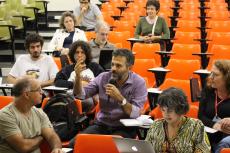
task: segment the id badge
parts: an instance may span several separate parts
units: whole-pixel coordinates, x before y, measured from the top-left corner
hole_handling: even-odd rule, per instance
[[[214,116],[213,120],[211,121],[216,122],[217,122],[221,120],[222,119],[217,116]]]

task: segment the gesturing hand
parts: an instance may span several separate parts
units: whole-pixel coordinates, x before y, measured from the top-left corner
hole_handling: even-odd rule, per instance
[[[221,126],[221,130],[225,133],[230,134],[230,118],[225,118],[221,120],[219,121],[221,122],[219,122]]]
[[[74,68],[74,70],[76,74],[76,76],[80,76],[80,73],[84,70],[86,69],[86,64],[85,64],[83,59],[78,59],[78,60]]]
[[[105,86],[106,94],[116,100],[120,102],[122,102],[122,101],[124,98],[121,94],[120,92],[115,85],[111,84],[106,84]]]

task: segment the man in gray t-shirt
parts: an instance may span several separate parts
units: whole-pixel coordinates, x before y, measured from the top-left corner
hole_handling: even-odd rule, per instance
[[[41,103],[42,97],[42,92],[40,83],[36,79],[28,78],[19,79],[14,86],[13,89],[15,97],[13,102],[7,106],[0,110],[0,153],[16,153],[21,152],[40,153],[39,145],[41,144],[43,140],[47,141],[50,147],[52,153],[63,153],[61,149],[62,147],[61,142],[58,136],[55,132],[47,116],[42,109],[36,108],[34,105]]]
[[[78,26],[82,26],[86,27],[86,30],[94,30],[95,26],[97,21],[102,20],[103,20],[103,17],[101,12],[98,7],[94,4],[92,4],[91,5],[90,0],[79,0],[80,4],[80,6],[77,6],[74,11],[74,15],[76,16],[77,24]]]

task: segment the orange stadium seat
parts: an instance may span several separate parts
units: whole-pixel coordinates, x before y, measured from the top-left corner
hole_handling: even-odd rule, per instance
[[[219,152],[222,153],[230,153],[230,148],[224,148]]]
[[[197,120],[198,116],[198,106],[192,105],[188,106],[190,107],[188,112],[185,116],[193,118],[196,118]],[[159,106],[158,106],[152,110],[149,114],[152,118],[157,119],[162,118],[163,116]]]
[[[133,51],[135,55],[135,59],[154,59],[157,65],[160,65],[160,59],[159,55],[158,55],[154,52],[159,51],[160,51],[160,45],[157,43],[150,44],[142,43],[135,43],[133,46],[132,51]]]
[[[201,49],[199,44],[180,44],[174,43],[172,48],[172,52],[176,53],[172,55],[170,59],[184,59],[191,60],[198,59],[198,60],[200,59],[199,56],[195,56],[191,54],[196,53],[201,53]]]
[[[188,32],[176,31],[175,34],[175,40],[173,40],[173,43],[189,44],[200,44],[200,42],[195,39],[200,39],[201,37],[201,36],[200,32]]]
[[[138,74],[143,77],[146,77],[148,81],[148,83],[147,87],[153,87],[155,84],[155,77],[153,73],[148,71],[148,69],[155,67],[157,67],[155,63],[155,60],[153,59],[135,59],[135,62],[132,68],[132,71]]]
[[[131,36],[130,31],[121,31],[123,32],[117,31],[110,31],[109,34],[108,40],[113,43],[122,43],[122,47],[129,49],[131,48],[129,47],[131,47],[129,42],[126,40],[129,39]]]
[[[14,98],[11,96],[0,96],[0,109],[1,109],[10,103],[13,102]]]
[[[74,147],[74,152],[72,153],[119,153],[115,144],[112,138],[115,137],[111,135],[107,135],[89,134],[78,134],[76,138],[76,139]],[[118,137],[120,136],[115,136]]]
[[[166,68],[172,71],[166,74],[166,78],[180,79],[184,80],[188,80],[194,76],[193,72],[200,69],[201,65],[199,60],[190,60],[174,59],[170,59],[168,64]]]

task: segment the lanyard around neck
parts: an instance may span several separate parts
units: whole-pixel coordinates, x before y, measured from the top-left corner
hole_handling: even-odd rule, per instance
[[[222,99],[222,100],[218,102],[217,100],[218,98],[218,94],[216,90],[215,94],[216,92],[215,97],[215,116],[217,116],[217,108],[219,104],[223,102],[223,101],[227,99],[228,98]]]

